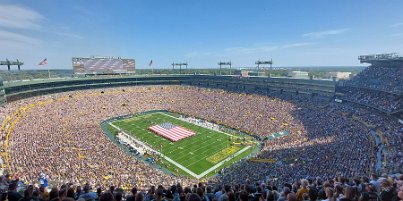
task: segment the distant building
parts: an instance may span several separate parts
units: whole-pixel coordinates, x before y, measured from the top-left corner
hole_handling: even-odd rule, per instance
[[[235,75],[239,75],[243,77],[256,76],[258,76],[258,72],[254,70],[246,69],[242,69],[240,70],[235,70],[234,73]],[[264,75],[263,74],[263,72],[261,72],[260,76]]]
[[[248,77],[250,72],[251,71],[244,70],[240,72],[242,77]]]
[[[305,71],[290,71],[288,74],[289,77],[296,79],[310,79],[309,74],[309,72]]]
[[[352,74],[352,72],[329,72],[329,74],[328,74],[330,78],[335,78],[337,80],[346,80],[350,78]]]

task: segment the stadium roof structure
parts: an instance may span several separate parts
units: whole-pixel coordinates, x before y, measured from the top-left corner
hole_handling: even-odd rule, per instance
[[[15,65],[18,66],[18,70],[21,70],[21,66],[25,64],[17,59],[16,61],[9,61],[7,58],[6,61],[0,61],[0,65],[6,65],[8,67],[8,71],[9,71],[12,69],[9,67]]]
[[[396,53],[389,53],[385,54],[380,54],[366,55],[362,55],[358,57],[358,60],[360,60],[360,63],[369,63],[373,66],[393,67],[403,67],[403,57]]]

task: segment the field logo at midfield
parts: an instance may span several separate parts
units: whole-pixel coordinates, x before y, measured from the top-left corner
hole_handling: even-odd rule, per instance
[[[197,133],[188,130],[182,127],[174,125],[174,124],[167,122],[159,125],[155,125],[148,128],[148,129],[161,136],[173,142],[195,135]]]

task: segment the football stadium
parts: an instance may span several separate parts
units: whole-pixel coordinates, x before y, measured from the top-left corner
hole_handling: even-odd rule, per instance
[[[385,54],[360,56],[358,60],[372,64],[351,80],[341,82],[279,78],[204,75],[187,75],[107,77],[74,78],[66,80],[46,79],[42,81],[19,82],[3,86],[2,129],[3,140],[2,167],[9,180],[11,175],[18,176],[18,180],[28,184],[38,183],[38,175],[46,173],[48,185],[61,186],[66,183],[98,186],[104,188],[115,185],[125,190],[135,187],[139,190],[145,190],[154,185],[161,185],[166,188],[179,182],[182,186],[202,182],[212,185],[235,183],[252,183],[269,180],[271,186],[279,186],[297,179],[310,178],[309,182],[329,182],[325,179],[334,178],[333,182],[356,182],[357,175],[367,180],[378,175],[391,175],[402,172],[402,92],[403,58]]]
[[[1,66],[0,99],[1,146],[0,159],[0,186],[1,200],[74,201],[120,201],[125,200],[150,201],[403,201],[403,56],[397,53],[382,53],[349,55],[358,66],[348,67],[358,73],[334,72],[325,68],[327,79],[315,69],[275,67],[276,56],[284,62],[278,54],[273,53],[273,59],[250,59],[251,55],[259,56],[258,52],[284,51],[290,48],[307,48],[303,55],[308,55],[309,46],[318,45],[322,40],[346,33],[350,28],[298,34],[305,42],[272,46],[226,48],[221,54],[213,51],[201,53],[197,51],[186,54],[189,60],[176,60],[154,68],[159,59],[175,49],[163,50],[151,60],[139,59],[122,44],[122,49],[115,49],[110,45],[110,52],[121,52],[125,57],[86,56],[83,52],[96,51],[97,47],[81,46],[70,55],[53,52],[35,64],[40,70],[25,70],[33,56],[19,50],[14,41],[22,41],[39,46],[44,43],[23,32],[13,32],[24,28],[34,32],[53,19],[35,12],[29,5],[4,5],[0,4],[0,41],[11,47],[6,52],[0,51]],[[198,57],[215,59],[217,55],[229,55],[230,51],[248,58],[252,66],[243,65],[240,58],[222,60],[205,68],[192,68]],[[93,8],[80,9],[74,6],[77,15],[87,27],[96,27],[99,21],[86,22],[86,18],[94,14]],[[69,66],[63,76],[56,75],[61,69],[49,69],[53,60],[68,60]],[[68,37],[80,44],[85,42],[79,35],[51,30],[57,26],[48,28],[56,37]],[[328,55],[336,54],[328,47],[329,54],[318,50],[313,55],[331,60]],[[49,46],[56,45],[63,41],[49,37]],[[9,59],[9,55],[19,55],[27,60]],[[400,29],[402,24],[389,25],[389,29]],[[104,31],[91,36],[102,37],[110,32]],[[124,32],[122,24],[115,23]],[[126,15],[134,13],[121,11]],[[345,59],[338,57],[336,61]]]

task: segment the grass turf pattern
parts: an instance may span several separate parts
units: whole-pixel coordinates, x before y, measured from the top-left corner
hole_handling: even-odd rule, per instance
[[[202,127],[176,118],[165,113],[157,112],[137,116],[127,119],[115,121],[113,124],[121,129],[126,133],[132,135],[139,140],[146,143],[154,149],[160,152],[190,170],[196,174],[200,174],[219,162],[232,155],[246,146],[241,145],[237,145],[236,151],[225,151],[228,150],[232,150],[231,145],[230,136],[223,133]],[[196,136],[189,137],[176,142],[172,142],[147,129],[151,126],[168,122],[185,128],[196,133]],[[167,167],[173,172],[175,172],[175,166]]]

